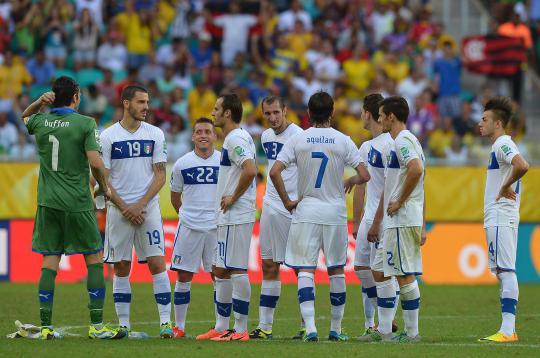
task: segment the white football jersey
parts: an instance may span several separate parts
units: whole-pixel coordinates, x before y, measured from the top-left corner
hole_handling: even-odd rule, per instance
[[[362,162],[366,164],[371,179],[369,181],[366,185],[366,196],[363,220],[373,221],[378,207],[381,195],[384,189],[385,177],[385,160],[384,155],[386,147],[393,145],[394,142],[389,133],[383,133],[371,140],[364,142],[361,146],[359,150],[362,157]]]
[[[102,158],[105,166],[109,171],[109,181],[122,200],[129,204],[135,203],[145,195],[149,188],[154,177],[153,164],[167,161],[167,154],[165,138],[162,129],[142,121],[140,126],[133,134],[123,128],[120,123],[116,123],[103,131],[100,137]],[[156,195],[152,200],[156,200],[160,196]]]
[[[251,159],[255,160],[256,150],[252,137],[245,130],[238,128],[230,132],[225,138],[222,148],[216,198],[217,225],[222,225],[250,223],[255,221],[255,201],[256,197],[255,182],[255,178],[250,186],[238,200],[224,213],[220,207],[222,197],[232,195],[236,189],[242,172],[241,166],[246,160]]]
[[[190,229],[200,231],[208,231],[216,228],[215,203],[221,152],[214,150],[214,153],[206,159],[199,156],[193,151],[186,154],[177,160],[173,167],[171,178],[171,192],[182,193],[182,204],[179,211],[179,219],[181,224]]]
[[[390,144],[383,148],[383,153],[385,169],[384,176],[384,190],[383,213],[383,220],[382,224],[384,229],[389,228],[390,221],[389,223],[390,218],[387,214],[387,210],[390,199],[393,192],[397,184],[400,168],[400,166],[395,149],[395,145],[393,141]]]
[[[276,135],[273,129],[270,128],[264,131],[261,137],[261,143],[268,159],[267,174],[266,191],[264,201],[265,204],[270,206],[284,215],[290,217],[290,213],[285,208],[273,184],[268,175],[278,155],[289,138],[303,131],[300,127],[292,123],[281,133]],[[287,192],[292,201],[297,199],[297,182],[298,178],[296,165],[293,164],[288,167],[282,173],[282,175]]]
[[[484,202],[484,227],[505,226],[517,227],[519,223],[519,212],[521,192],[521,179],[517,181],[512,185],[512,189],[516,192],[516,201],[503,198],[496,202],[496,199],[502,186],[512,170],[511,162],[514,157],[519,154],[518,148],[509,135],[503,135],[498,138],[492,146],[491,158],[488,166]]]
[[[292,223],[305,222],[330,225],[343,225],[347,223],[347,215],[343,179],[345,165],[355,168],[361,163],[361,157],[358,149],[351,138],[332,128],[317,128],[311,127],[305,131],[298,133],[287,142],[276,159],[280,161],[287,167],[296,163],[298,171],[298,196],[301,200],[293,214]]]
[[[420,159],[424,168],[425,159],[421,145],[415,136],[408,130],[402,130],[396,137],[394,146],[397,159],[400,167],[396,184],[390,196],[390,201],[397,201],[401,194],[408,170],[407,165],[412,159]],[[420,179],[402,208],[399,209],[394,216],[388,219],[388,228],[419,226],[423,226],[424,183],[424,178],[425,168]]]

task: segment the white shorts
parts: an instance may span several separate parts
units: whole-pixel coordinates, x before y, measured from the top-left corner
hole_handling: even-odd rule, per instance
[[[488,268],[494,273],[496,273],[497,269],[505,271],[515,271],[515,267],[517,251],[518,229],[510,226],[498,226],[492,227],[485,228],[488,250]]]
[[[109,263],[113,263],[123,261],[132,261],[133,247],[140,263],[145,263],[148,257],[157,256],[164,256],[165,252],[165,243],[161,212],[158,200],[152,200],[146,208],[146,212],[145,219],[142,225],[135,225],[123,216],[121,211],[114,205],[110,203],[107,206],[107,210],[104,249],[104,262]]]
[[[218,225],[217,230],[217,245],[214,257],[214,265],[217,267],[229,269],[247,270],[248,266],[250,246],[254,223],[242,224]]]
[[[284,215],[278,211],[267,205],[263,205],[262,215],[260,221],[260,232],[259,241],[261,254],[261,258],[267,260],[272,260],[277,263],[283,263],[285,259],[286,246],[292,219]]]
[[[383,249],[384,245],[382,236],[379,236],[379,241],[374,243],[373,244],[374,251],[375,251],[373,260],[370,266],[372,270],[372,271],[383,272],[384,272],[384,263],[383,265],[384,258],[384,251]]]
[[[373,263],[376,251],[374,243],[372,243],[367,240],[367,236],[368,232],[371,228],[372,222],[367,220],[362,220],[359,226],[357,234],[356,243],[355,253],[354,266],[362,266],[371,267],[372,263]]]
[[[411,227],[389,228],[384,230],[383,247],[383,270],[385,277],[393,276],[414,275],[422,275],[422,259],[420,247],[421,239],[421,235],[422,227]]]
[[[176,271],[180,270],[194,273],[198,273],[202,260],[202,265],[205,272],[211,272],[217,243],[217,230],[199,231],[188,228],[180,224],[175,237],[170,269]]]
[[[285,262],[286,265],[292,268],[309,268],[313,269],[317,267],[319,252],[322,247],[325,258],[327,268],[341,267],[345,266],[347,257],[348,237],[347,225],[326,225],[302,222],[300,223],[292,223],[287,244]]]

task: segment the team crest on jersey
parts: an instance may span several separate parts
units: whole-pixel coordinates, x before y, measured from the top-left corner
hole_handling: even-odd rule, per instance
[[[505,144],[501,146],[501,149],[505,155],[507,155],[511,153],[511,148],[507,145]]]
[[[152,149],[153,149],[152,143],[145,143],[143,149],[146,154],[148,154],[152,153]]]
[[[178,265],[179,263],[180,265],[181,260],[181,256],[179,255],[175,255],[173,261],[173,263]]]
[[[236,154],[241,157],[245,156],[245,152],[243,147],[239,146],[236,146],[234,149]]]

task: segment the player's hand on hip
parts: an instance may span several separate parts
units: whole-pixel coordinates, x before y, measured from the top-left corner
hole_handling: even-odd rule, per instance
[[[224,213],[228,211],[233,204],[234,204],[232,196],[223,196],[221,200],[221,209]]]
[[[367,234],[367,241],[373,243],[377,242],[380,240],[379,237],[379,230],[380,224],[374,222],[371,226]]]
[[[390,217],[393,217],[402,206],[403,205],[398,203],[400,202],[391,202],[388,204],[387,213]]]
[[[55,93],[51,91],[49,91],[40,96],[39,100],[42,105],[49,105],[53,103],[55,99]]]
[[[507,199],[515,201],[517,196],[514,190],[510,186],[506,187],[505,186],[501,187],[500,191],[496,199],[496,201],[498,201],[503,198],[507,198]]]

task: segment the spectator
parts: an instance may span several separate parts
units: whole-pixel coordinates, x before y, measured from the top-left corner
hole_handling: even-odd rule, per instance
[[[73,46],[74,50],[73,54],[75,65],[75,69],[94,67],[99,31],[98,25],[93,21],[89,8],[84,8],[80,15],[80,19],[74,23],[74,27]]]
[[[7,155],[11,147],[18,142],[18,132],[16,126],[8,121],[7,112],[0,112],[0,155]]]
[[[84,10],[88,10],[90,16],[99,28],[101,29],[104,27],[103,20],[103,4],[102,0],[76,0],[75,5],[76,3],[76,7],[77,17],[81,17]]]
[[[294,25],[294,30],[290,33],[289,33],[284,37],[286,41],[286,48],[290,49],[294,53],[296,57],[297,61],[306,61],[304,56],[311,44],[313,36],[311,32],[307,31],[304,24],[301,20],[297,19]]]
[[[145,84],[152,80],[156,82],[159,78],[163,78],[164,74],[164,70],[162,66],[157,63],[156,54],[152,49],[148,56],[148,62],[141,67],[139,73],[139,81]]]
[[[113,75],[112,71],[108,70],[103,71],[104,76],[103,80],[97,83],[96,86],[99,93],[105,96],[109,104],[113,105],[116,101],[116,86],[113,80]]]
[[[414,68],[409,76],[397,84],[397,93],[402,96],[406,99],[409,105],[410,110],[414,112],[415,102],[415,98],[419,96],[429,85],[429,81],[428,80],[423,72],[422,68]]]
[[[187,101],[184,96],[184,91],[180,88],[178,87],[173,91],[172,96],[173,103],[171,107],[174,112],[183,118],[187,118],[188,116],[188,105]]]
[[[446,164],[453,166],[461,166],[466,164],[468,159],[469,152],[467,146],[463,145],[462,138],[459,136],[453,136],[450,146],[445,148],[445,152]]]
[[[460,116],[453,118],[453,128],[455,132],[458,136],[462,137],[468,134],[472,135],[477,132],[478,125],[472,118],[472,107],[471,102],[467,101],[463,101],[462,108]]]
[[[169,130],[173,121],[175,117],[178,117],[178,114],[173,111],[172,106],[173,103],[171,95],[162,95],[162,101],[160,107],[155,109],[153,112],[155,120],[158,126],[162,128],[165,132]]]
[[[173,162],[188,152],[192,149],[191,140],[192,134],[186,126],[183,118],[176,114],[173,118],[169,129],[166,133],[166,140],[167,144],[168,156],[169,160]]]
[[[209,88],[205,81],[199,80],[195,82],[195,88],[189,93],[188,98],[188,103],[189,123],[193,124],[195,120],[201,117],[209,117],[214,107],[217,98],[213,91]]]
[[[334,52],[332,43],[328,40],[324,40],[322,47],[322,55],[320,59],[313,64],[314,73],[318,81],[320,81],[322,85],[322,88],[332,94],[334,89],[335,81],[338,80],[341,74],[340,71],[340,65],[338,61],[334,58],[333,54]]]
[[[433,130],[435,126],[433,114],[429,109],[428,94],[424,95],[421,95],[415,98],[415,103],[413,111],[410,114],[406,124],[408,129],[415,135],[424,147],[427,143],[428,137]]]
[[[307,12],[302,9],[300,0],[293,0],[291,3],[290,8],[279,15],[279,21],[277,26],[279,31],[288,32],[293,31],[295,25],[295,21],[299,20],[303,22],[304,27],[307,31],[311,31],[312,27],[312,20],[310,16]]]
[[[116,32],[109,33],[106,41],[99,46],[97,56],[97,60],[98,66],[104,69],[109,70],[114,72],[123,71],[126,69],[127,61],[127,49],[121,41],[121,33]]]
[[[161,66],[173,65],[175,61],[176,54],[180,52],[181,47],[184,46],[183,40],[179,38],[174,38],[171,42],[163,44],[159,47],[157,52],[156,57],[158,64],[163,65]]]
[[[150,11],[141,11],[137,13],[130,14],[126,25],[127,29],[127,33],[123,33],[126,39],[126,45],[128,53],[128,68],[139,68],[147,62],[148,55],[152,48],[152,43],[153,39],[157,39],[159,34],[157,23],[152,21]]]
[[[0,65],[0,100],[6,100],[10,101],[23,93],[23,86],[30,85],[32,81],[32,77],[26,68],[22,59],[14,56],[9,50],[4,55],[4,63]]]
[[[172,66],[167,66],[165,69],[164,76],[160,78],[156,81],[159,92],[166,94],[173,92],[176,87],[179,87],[177,82],[175,78],[175,74],[174,69]]]
[[[29,60],[26,66],[29,73],[33,79],[33,83],[37,85],[44,86],[49,85],[54,78],[55,74],[55,67],[53,63],[46,58],[43,50],[39,49],[33,58]]]
[[[171,37],[174,39],[185,39],[189,37],[190,33],[190,28],[188,18],[188,14],[191,8],[190,1],[188,0],[181,0],[176,2],[175,16],[172,21],[171,32]]]
[[[223,80],[224,68],[223,63],[222,65],[220,54],[217,52],[213,52],[211,61],[210,65],[206,68],[204,73],[205,75],[204,77],[209,86],[213,89],[215,93],[220,93],[224,86]]]
[[[5,19],[1,17],[0,18],[0,54],[2,54],[7,50],[12,37],[9,28],[9,22]]]
[[[231,65],[237,52],[243,53],[247,52],[247,44],[249,32],[249,29],[257,23],[257,17],[247,14],[240,14],[240,3],[237,1],[231,1],[229,5],[229,13],[221,15],[212,20],[210,16],[208,17],[208,21],[213,22],[215,25],[223,28],[223,37],[221,47],[222,60],[225,66]]]
[[[377,46],[386,35],[392,33],[393,31],[394,22],[396,17],[395,13],[392,10],[387,2],[377,1],[375,10],[371,16],[371,26],[374,36],[374,42]]]
[[[108,105],[107,99],[103,94],[99,92],[96,85],[92,84],[84,91],[85,96],[84,107],[83,106],[84,113],[92,117],[97,119],[101,117],[105,111]]]
[[[211,35],[206,31],[199,34],[198,39],[199,40],[197,46],[192,49],[191,54],[195,65],[198,70],[202,70],[209,66],[212,60],[213,50],[210,45],[211,39]]]
[[[364,47],[360,42],[353,48],[352,57],[343,63],[343,80],[346,85],[346,96],[350,99],[354,99],[358,100],[364,97],[366,90],[374,76],[374,69],[372,65],[369,61],[369,55]]]
[[[304,105],[307,106],[309,99],[312,95],[318,91],[322,90],[324,87],[323,83],[315,79],[314,75],[314,71],[310,66],[304,71],[303,76],[293,78],[292,81],[293,86],[300,91],[301,91]]]
[[[18,141],[9,148],[9,158],[12,160],[18,160],[16,161],[25,160],[23,161],[34,159],[36,158],[36,149],[35,145],[29,142],[25,133],[18,133]]]
[[[459,116],[461,107],[461,101],[459,96],[461,89],[460,83],[461,69],[461,60],[453,52],[452,42],[448,41],[443,44],[443,57],[434,63],[434,73],[435,73],[438,86],[438,101],[439,113],[443,119],[450,119]]]
[[[64,23],[60,15],[60,9],[57,7],[52,7],[46,22],[47,25],[42,29],[42,34],[45,38],[45,52],[47,59],[55,63],[56,66],[62,68],[67,56],[67,43],[66,45],[67,34],[64,27]]]

